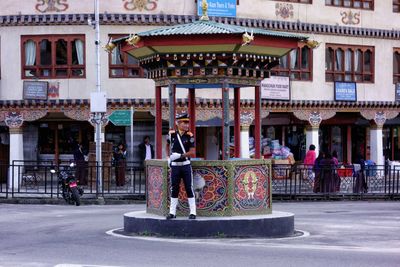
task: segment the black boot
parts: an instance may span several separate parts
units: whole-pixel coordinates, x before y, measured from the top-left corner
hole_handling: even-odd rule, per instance
[[[172,214],[168,214],[166,217],[167,221],[168,220],[176,218],[176,215]]]
[[[196,215],[192,214],[190,214],[189,217],[189,219],[196,219]]]

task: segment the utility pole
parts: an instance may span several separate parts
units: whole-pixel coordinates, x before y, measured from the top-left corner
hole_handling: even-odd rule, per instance
[[[100,41],[99,4],[99,0],[95,0],[95,19],[94,23],[88,21],[89,25],[94,26],[95,32],[96,61],[96,91],[91,93],[90,108],[92,113],[94,113],[94,119],[91,123],[95,124],[95,135],[96,151],[97,173],[96,181],[97,187],[97,192],[102,194],[103,190],[102,169],[102,148],[101,127],[103,123],[103,118],[107,111],[107,103],[106,96],[105,92],[101,92],[101,78],[100,49]]]

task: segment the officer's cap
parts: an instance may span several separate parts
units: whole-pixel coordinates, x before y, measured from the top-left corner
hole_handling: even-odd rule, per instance
[[[180,113],[182,114],[177,114],[176,116],[176,120],[179,121],[189,121],[189,114],[185,113]]]

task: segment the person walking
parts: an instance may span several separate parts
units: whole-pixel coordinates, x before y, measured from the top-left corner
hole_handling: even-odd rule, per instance
[[[119,186],[124,186],[125,182],[125,178],[126,158],[127,153],[125,147],[122,143],[120,143],[117,148],[116,152],[114,154],[115,163],[116,169],[115,167],[116,185]]]
[[[75,178],[78,180],[80,185],[87,185],[86,166],[85,158],[85,154],[83,150],[83,147],[81,143],[78,143],[75,150],[74,151],[73,156],[74,154],[74,159],[76,166],[75,174]]]
[[[166,154],[169,155],[169,164],[171,168],[170,185],[171,183],[171,197],[169,213],[166,217],[167,220],[176,218],[176,210],[178,203],[179,187],[181,179],[183,179],[184,185],[188,199],[190,211],[189,219],[196,219],[196,206],[193,188],[193,175],[190,158],[195,157],[195,139],[193,135],[189,130],[189,116],[186,112],[182,114],[176,115],[176,120],[177,130],[171,130],[169,133],[169,138],[167,141],[166,150]]]
[[[143,142],[139,144],[139,153],[142,164],[144,165],[145,160],[152,159],[154,158],[154,150],[153,146],[150,142],[150,137],[148,136],[144,136],[143,141]]]
[[[314,180],[315,176],[313,171],[313,167],[316,159],[316,154],[315,149],[316,149],[315,145],[311,144],[309,147],[309,149],[306,154],[304,161],[304,165],[306,170],[305,175],[304,175],[307,180],[311,182],[313,188],[314,184]]]

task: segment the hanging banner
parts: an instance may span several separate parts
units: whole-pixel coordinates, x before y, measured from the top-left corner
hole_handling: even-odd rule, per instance
[[[237,0],[209,0],[207,1],[208,5],[208,13],[207,11],[208,16],[225,17],[236,17],[236,4]],[[198,14],[198,16],[202,16],[202,0],[197,0]]]
[[[261,81],[261,99],[278,100],[285,100],[289,101],[290,99],[290,81],[289,77],[281,76],[272,76],[269,78],[265,78],[265,79]]]

